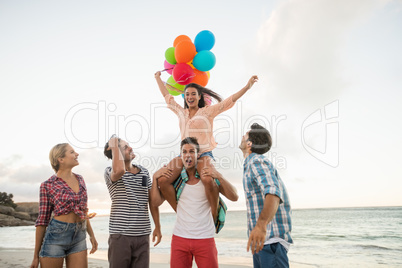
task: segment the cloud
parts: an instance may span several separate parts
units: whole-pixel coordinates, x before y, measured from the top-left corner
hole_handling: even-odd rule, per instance
[[[2,163],[0,163],[0,182],[5,182],[15,184],[22,183],[33,184],[38,183],[50,177],[53,171],[50,165],[39,164],[37,165],[32,164],[28,164],[24,161],[24,157],[21,155],[12,155],[7,158],[2,160]]]
[[[258,32],[255,46],[256,58],[252,63],[258,65],[269,76],[269,88],[275,88],[274,93],[292,103],[301,106],[322,105],[337,98],[347,84],[342,78],[342,47],[353,29],[367,18],[381,3],[377,1],[356,0],[352,1],[332,1],[310,0],[299,1],[291,0],[282,3],[272,12],[270,16],[261,26]]]
[[[245,101],[253,105],[244,105],[243,117],[249,117],[253,114],[258,113],[269,119],[273,116],[284,119],[275,125],[277,130],[270,129],[275,143],[272,150],[277,156],[285,158],[288,164],[300,161],[306,163],[312,158],[302,146],[303,123],[316,111],[339,99],[339,114],[347,113],[344,103],[344,98],[354,81],[347,69],[349,63],[348,54],[356,39],[351,38],[351,34],[360,34],[368,29],[365,24],[389,2],[372,0],[334,1],[308,0],[286,0],[277,5],[266,20],[262,22],[254,40],[249,45],[248,69],[258,70],[260,78],[255,90],[250,93]],[[324,120],[315,128],[311,128],[304,138],[309,138],[308,143],[322,149],[326,140],[325,124]],[[253,104],[261,103],[263,100],[267,108],[257,110]],[[339,118],[333,120],[338,123]]]
[[[54,173],[50,165],[38,164],[39,165],[26,164],[22,163],[22,157],[18,156],[13,156],[5,160],[0,166],[0,189],[5,192],[14,194],[13,200],[16,202],[23,202],[36,201],[38,200],[40,183],[46,180]]]
[[[22,155],[12,155],[0,161],[0,181],[10,173],[10,169],[14,166],[18,164],[23,157]]]

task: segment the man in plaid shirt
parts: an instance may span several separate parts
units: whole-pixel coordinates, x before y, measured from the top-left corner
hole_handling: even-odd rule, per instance
[[[270,150],[272,143],[272,138],[267,130],[255,122],[251,128],[243,137],[239,147],[242,151],[245,159],[244,164],[243,186],[245,192],[247,205],[248,233],[249,238],[247,247],[247,251],[251,248],[253,255],[253,259],[254,267],[289,267],[287,252],[293,241],[291,237],[291,209],[287,192],[285,186],[278,173],[271,163],[263,154]]]

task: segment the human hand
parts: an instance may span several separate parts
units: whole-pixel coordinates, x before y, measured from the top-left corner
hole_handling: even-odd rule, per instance
[[[266,236],[266,227],[264,228],[259,227],[261,226],[256,225],[249,235],[249,238],[247,246],[247,253],[251,247],[252,254],[257,253],[263,249]]]
[[[111,150],[111,149],[119,146],[119,138],[115,135],[111,135],[113,136],[109,139],[108,143],[109,147],[108,146],[107,150]]]
[[[39,257],[34,257],[34,258],[31,264],[30,268],[38,268],[39,266]]]
[[[257,75],[253,75],[249,80],[246,86],[247,89],[249,89],[253,86],[255,82],[258,82],[258,77]]]
[[[97,214],[98,213],[96,213],[92,212],[94,213],[90,213],[88,214],[87,212],[87,219],[91,219],[95,217]]]
[[[215,168],[211,168],[207,166],[202,169],[201,174],[203,176],[209,176],[213,178],[219,178],[220,176],[220,175]]]
[[[160,177],[166,177],[168,180],[173,174],[173,170],[169,168],[168,169],[166,165],[162,167],[156,175],[156,177],[157,181]]]
[[[90,241],[92,245],[92,250],[91,248],[90,254],[92,254],[96,252],[98,248],[98,243],[95,237],[93,236],[94,237],[90,237]]]
[[[154,75],[155,75],[155,78],[159,78],[161,75],[161,71],[157,71]]]
[[[166,166],[165,165],[162,169],[162,175],[160,176],[163,176],[169,179],[173,174],[173,170],[169,168]]]
[[[156,228],[155,228],[153,232],[153,237],[152,242],[156,242],[155,241],[155,237],[157,237],[156,243],[154,245],[154,247],[158,245],[161,241],[162,237],[162,233],[161,232],[160,227]]]

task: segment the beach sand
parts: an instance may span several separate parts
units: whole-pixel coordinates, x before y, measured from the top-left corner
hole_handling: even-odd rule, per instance
[[[0,267],[5,268],[28,268],[32,262],[33,250],[23,249],[19,250],[13,249],[8,249],[0,248]],[[252,267],[252,259],[248,258],[232,257],[219,257],[219,268],[248,268]],[[94,254],[89,255],[88,262],[88,268],[108,268],[107,251],[103,250],[98,251]],[[169,260],[170,256],[167,254],[157,254],[151,253],[151,261],[150,268],[169,268]],[[290,268],[310,268],[313,266],[307,265],[290,263]],[[193,267],[196,268],[196,264],[194,263]]]
[[[30,250],[0,249],[0,266],[6,268],[12,267],[15,268],[25,268],[29,267],[32,261],[33,252],[34,251]],[[98,251],[94,254],[90,254],[88,260],[88,268],[108,268],[107,251]],[[151,253],[151,261],[150,268],[169,268],[169,260],[170,256],[167,254],[155,254]],[[236,263],[236,258],[227,258],[226,260],[222,259],[223,260],[219,259],[219,267],[226,268],[248,268],[253,266],[251,265],[237,265],[239,262]],[[244,261],[239,259],[240,263]],[[196,268],[196,265],[192,266]]]

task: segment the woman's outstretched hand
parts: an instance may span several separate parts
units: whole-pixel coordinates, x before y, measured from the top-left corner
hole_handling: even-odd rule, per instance
[[[155,74],[155,78],[159,78],[161,75],[161,71],[157,71]]]
[[[253,75],[249,80],[245,87],[244,87],[240,90],[234,94],[233,95],[232,100],[235,102],[243,96],[254,84],[254,83],[258,81],[258,77],[257,75]]]
[[[249,89],[253,86],[255,82],[258,82],[258,77],[257,75],[253,75],[249,80],[246,86],[247,89]]]

